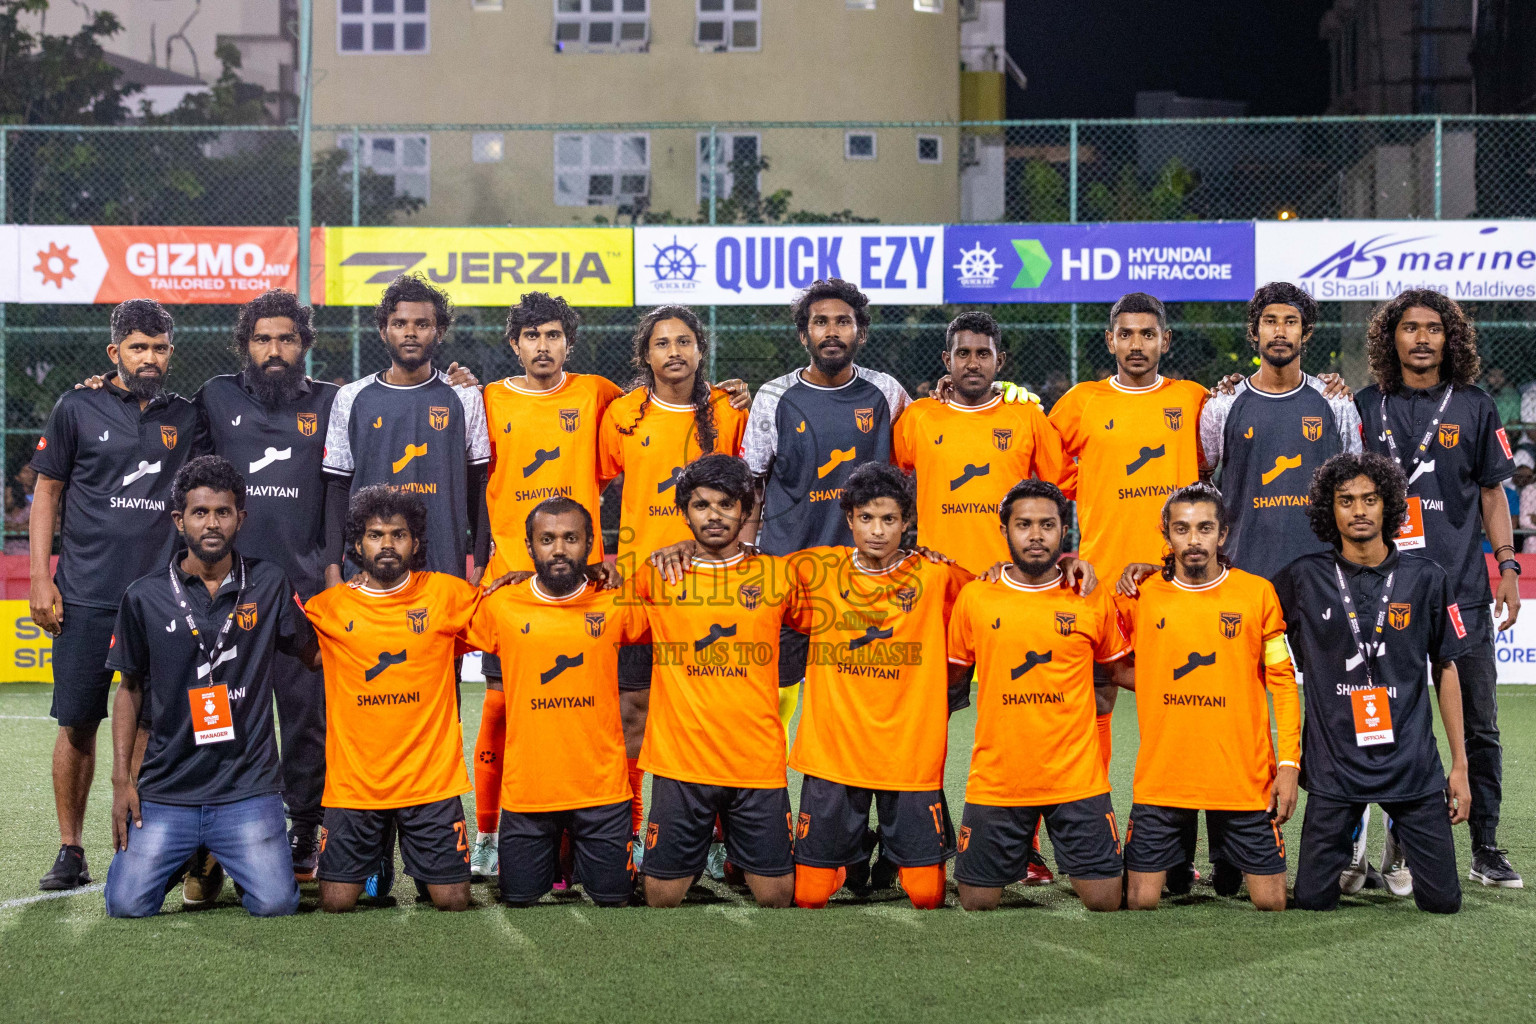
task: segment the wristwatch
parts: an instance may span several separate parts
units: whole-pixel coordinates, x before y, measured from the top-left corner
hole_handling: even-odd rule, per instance
[[[1513,571],[1517,577],[1521,574],[1521,566],[1518,560],[1512,558],[1503,560],[1498,563],[1498,568],[1501,575],[1507,571]]]

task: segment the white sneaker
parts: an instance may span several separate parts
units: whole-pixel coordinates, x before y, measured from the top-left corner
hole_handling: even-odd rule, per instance
[[[1342,894],[1352,895],[1358,893],[1365,885],[1369,864],[1366,848],[1370,810],[1368,805],[1361,818],[1354,840],[1352,863],[1341,874],[1340,885]]]
[[[499,873],[499,859],[498,834],[479,832],[472,849],[470,862],[472,882],[488,882],[497,878]]]
[[[1412,895],[1413,889],[1413,881],[1411,871],[1406,865],[1392,829],[1392,820],[1384,814],[1384,820],[1386,836],[1380,870],[1387,887],[1395,896],[1404,897]]]

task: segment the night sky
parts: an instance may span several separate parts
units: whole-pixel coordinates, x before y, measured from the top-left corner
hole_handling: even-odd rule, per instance
[[[1008,0],[1008,50],[1029,78],[1027,91],[1008,86],[1008,115],[1013,118],[1132,117],[1137,90],[1174,90],[1183,96],[1246,101],[1254,115],[1301,115],[1322,113],[1328,101],[1328,52],[1318,33],[1318,23],[1332,0],[1075,0],[1047,3]]]

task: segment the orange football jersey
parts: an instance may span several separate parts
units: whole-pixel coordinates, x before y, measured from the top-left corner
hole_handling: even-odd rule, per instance
[[[326,702],[326,767],[323,803],[327,808],[392,809],[434,802],[469,791],[457,699],[455,661],[458,636],[467,628],[479,602],[480,591],[456,577],[442,573],[412,572],[389,592],[344,583],[314,595],[304,609],[318,636],[323,659]]]
[[[1198,481],[1203,458],[1199,441],[1199,418],[1207,397],[1206,389],[1191,381],[1160,378],[1153,384],[1140,389],[1126,387],[1113,378],[1077,384],[1058,401],[1048,417],[1060,434],[1065,457],[1078,460],[1074,472],[1063,472],[1060,483],[1077,502],[1080,531],[1080,556],[1094,565],[1101,579],[1116,578],[1128,563],[1160,563],[1166,546],[1161,534],[1161,508],[1173,489]]]
[[[469,628],[469,644],[501,656],[506,710],[506,730],[500,803],[504,809],[528,813],[601,806],[630,799],[617,681],[619,645],[646,640],[646,622],[643,610],[621,589],[600,590],[591,583],[560,599],[546,594],[536,578],[497,590],[483,600]]]
[[[1136,704],[1140,738],[1134,780],[1134,799],[1136,803],[1209,810],[1258,810],[1268,808],[1277,764],[1265,687],[1273,693],[1280,759],[1299,762],[1299,699],[1288,654],[1266,668],[1266,643],[1283,639],[1286,627],[1275,590],[1267,580],[1230,568],[1209,583],[1196,587],[1155,574],[1142,582],[1138,598],[1117,597],[1122,627],[1130,636],[1136,658]]]
[[[919,791],[940,788],[948,733],[946,622],[959,591],[973,577],[956,565],[931,562],[914,552],[883,571],[871,572],[857,566],[853,548],[816,547],[796,554],[790,562],[800,585],[795,626],[810,636],[802,710],[789,765],[805,774],[859,788]]]
[[[1101,584],[1086,598],[1055,582],[1038,587],[1019,583],[1005,575],[999,582],[974,581],[962,589],[949,621],[949,661],[976,665],[977,691],[975,732],[966,802],[998,806],[1047,806],[1096,796],[1111,790],[1097,735],[1093,664],[1115,661],[1127,654],[1128,642],[1120,628],[1110,587]]]
[[[682,468],[702,454],[697,439],[694,407],[673,405],[652,397],[642,416],[640,411],[648,392],[642,386],[612,402],[602,420],[599,435],[599,473],[604,480],[624,474],[617,556],[619,569],[624,579],[635,577],[641,564],[654,550],[691,538],[682,510],[675,506],[676,480]],[[711,405],[717,434],[711,451],[732,455],[738,454],[747,421],[747,410],[732,409],[727,392],[712,390]]]
[[[974,575],[1009,557],[998,514],[1001,501],[1013,484],[1032,476],[1056,483],[1061,475],[1063,459],[1059,435],[1036,403],[1005,404],[1000,395],[981,407],[968,408],[927,398],[916,401],[903,412],[893,427],[892,461],[903,470],[916,473],[918,544],[945,553]]]
[[[602,417],[609,404],[623,394],[621,387],[598,375],[566,373],[560,385],[548,392],[529,391],[506,377],[485,387],[484,394],[492,454],[486,497],[494,546],[486,577],[491,580],[509,571],[534,571],[526,545],[526,520],[533,507],[546,498],[558,496],[572,497],[592,514],[595,526],[600,520],[600,496],[603,482],[598,469],[598,433]],[[604,543],[599,529],[589,559],[594,563],[602,560]]]
[[[722,562],[695,558],[679,583],[672,586],[647,565],[636,579],[638,595],[645,607],[653,642],[653,681],[639,767],[656,775],[699,784],[752,788],[775,788],[786,785],[784,731],[778,715],[778,665],[780,625],[793,613],[793,591],[783,557],[740,555]]]

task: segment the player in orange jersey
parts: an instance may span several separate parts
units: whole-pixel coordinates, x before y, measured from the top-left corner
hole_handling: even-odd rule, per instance
[[[954,838],[943,787],[951,675],[963,680],[966,668],[951,669],[944,654],[946,622],[955,597],[972,576],[952,563],[932,561],[901,546],[902,535],[914,518],[916,501],[911,482],[892,465],[867,462],[848,477],[840,502],[854,539],[854,548],[811,548],[793,559],[801,606],[796,625],[810,636],[804,701],[789,764],[805,774],[796,829],[796,904],[821,908],[846,879],[845,866],[859,861],[872,801],[877,807],[880,840],[914,906],[926,910],[944,904],[946,860],[954,853]]]
[[[620,516],[617,567],[623,579],[635,579],[649,553],[692,536],[676,497],[676,482],[684,467],[704,452],[738,454],[746,425],[749,397],[743,384],[735,393],[710,385],[700,366],[711,343],[697,314],[683,305],[665,305],[643,315],[633,335],[633,363],[639,374],[631,390],[613,403],[603,417],[599,432],[599,471],[604,478],[624,477]],[[637,839],[643,819],[641,773],[637,759],[644,735],[652,671],[651,647],[628,646],[619,652],[618,677],[632,800],[632,827]],[[749,526],[743,538],[751,540],[756,530]]]
[[[1081,597],[1072,590],[1058,565],[1069,504],[1056,485],[1038,479],[1016,483],[1001,502],[999,517],[1012,562],[997,581],[977,580],[962,589],[949,621],[949,659],[952,664],[976,665],[979,682],[975,735],[955,872],[961,904],[967,911],[996,909],[1004,886],[1021,877],[1031,857],[1040,819],[1046,820],[1059,865],[1088,910],[1119,910],[1122,896],[1123,862],[1107,773],[1099,753],[1094,714],[1093,666],[1123,659],[1128,649],[1108,586]]]
[[[1220,551],[1228,532],[1221,494],[1211,485],[1198,483],[1176,489],[1163,505],[1163,534],[1171,550],[1160,573],[1142,565],[1129,574],[1137,594],[1121,596],[1121,623],[1132,639],[1140,742],[1124,853],[1128,876],[1127,898],[1130,909],[1156,909],[1169,870],[1189,862],[1185,841],[1200,810],[1204,810],[1213,857],[1241,869],[1253,904],[1261,910],[1283,911],[1286,903],[1285,846],[1280,829],[1295,810],[1299,775],[1300,703],[1278,598],[1270,581],[1229,567]],[[1273,700],[1278,745],[1271,740],[1271,717],[1266,689]]]
[[[596,532],[590,512],[571,498],[553,497],[542,500],[528,516],[525,539],[537,571],[532,579],[497,589],[484,599],[470,627],[469,644],[501,656],[508,712],[499,838],[499,887],[501,900],[516,906],[532,905],[551,889],[558,877],[562,832],[570,831],[575,877],[597,905],[627,905],[633,889],[630,855],[629,793],[616,678],[620,645],[646,639],[645,612],[619,589],[600,589],[584,572]]]
[[[456,647],[479,603],[480,591],[452,574],[424,572],[426,508],[419,497],[380,484],[361,489],[350,501],[347,528],[350,553],[364,570],[351,581],[320,592],[304,608],[318,636],[323,659],[327,712],[325,810],[318,875],[324,911],[350,911],[361,895],[386,897],[392,880],[394,837],[397,829],[406,870],[440,910],[467,910],[470,894],[470,850],[461,795],[469,790],[457,703]]]
[[[740,869],[760,906],[789,907],[795,889],[783,731],[778,714],[778,665],[780,625],[795,614],[786,559],[742,552],[741,534],[754,508],[754,480],[742,459],[710,453],[687,465],[677,481],[675,497],[699,546],[688,569],[675,584],[649,566],[636,579],[636,591],[649,619],[655,661],[650,710],[639,766],[654,776],[642,867],[647,905],[676,907],[705,866],[716,819],[720,819],[730,860]]]

